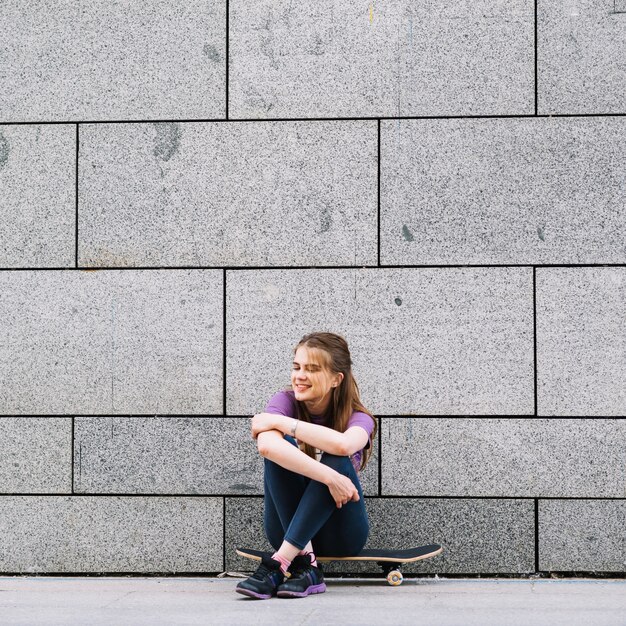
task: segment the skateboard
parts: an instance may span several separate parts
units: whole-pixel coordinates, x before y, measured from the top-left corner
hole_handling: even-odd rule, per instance
[[[401,568],[404,564],[429,558],[439,555],[444,550],[440,544],[430,544],[428,545],[401,550],[365,549],[355,556],[342,557],[322,556],[316,556],[317,562],[342,561],[374,561],[382,568],[390,585],[397,586],[401,584],[403,580]],[[243,557],[258,561],[264,556],[270,557],[273,553],[253,549],[237,548],[236,553]]]

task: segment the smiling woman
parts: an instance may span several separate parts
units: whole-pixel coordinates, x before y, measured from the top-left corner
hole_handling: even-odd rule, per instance
[[[253,416],[251,430],[264,461],[265,506],[264,521],[266,535],[275,552],[271,558],[265,558],[252,576],[237,585],[236,592],[258,599],[268,599],[275,595],[282,597],[301,597],[326,591],[323,574],[315,555],[352,556],[363,548],[370,530],[358,474],[370,457],[376,430],[376,420],[361,403],[357,384],[352,374],[350,353],[345,338],[333,333],[312,333],[303,337],[295,348],[290,387],[274,394],[263,413]],[[318,461],[317,450],[322,453]]]

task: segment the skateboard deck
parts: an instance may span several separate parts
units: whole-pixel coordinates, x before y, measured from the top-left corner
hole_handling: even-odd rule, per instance
[[[443,551],[443,547],[437,543],[401,550],[365,549],[356,555],[344,557],[322,556],[316,556],[317,562],[342,561],[374,561],[381,567],[386,575],[388,583],[393,586],[401,585],[403,578],[400,568],[403,564],[435,557]],[[236,553],[243,557],[259,561],[264,556],[270,557],[272,552],[243,548],[237,548]]]

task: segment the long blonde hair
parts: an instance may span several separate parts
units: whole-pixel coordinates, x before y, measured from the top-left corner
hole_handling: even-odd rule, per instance
[[[377,420],[362,404],[357,383],[352,373],[352,361],[346,340],[338,334],[325,332],[315,332],[303,336],[294,349],[294,356],[300,346],[318,350],[323,361],[322,365],[333,374],[343,373],[343,379],[337,387],[333,387],[331,400],[332,410],[328,426],[340,432],[345,432],[349,419],[354,411],[362,412],[370,416],[375,424],[371,437],[371,448],[363,450],[360,469],[365,467],[371,455],[377,430]],[[306,422],[311,422],[311,416],[304,402],[296,400],[298,411],[298,418]],[[304,451],[310,457],[315,458],[315,448],[308,444],[304,443]],[[291,384],[288,389],[292,389]]]

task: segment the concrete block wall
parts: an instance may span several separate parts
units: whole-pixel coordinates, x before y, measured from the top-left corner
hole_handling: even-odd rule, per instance
[[[305,4],[286,0],[177,0],[173,2],[29,3],[0,2],[0,434],[0,573],[211,573],[252,567],[234,554],[235,545],[265,546],[262,525],[262,464],[249,435],[249,420],[289,378],[293,345],[312,329],[342,333],[349,343],[363,400],[380,420],[376,453],[363,476],[373,547],[442,542],[444,556],[406,569],[414,573],[475,574],[626,572],[626,77],[626,5],[615,0],[412,2],[405,0]],[[334,564],[332,573],[375,570]]]

